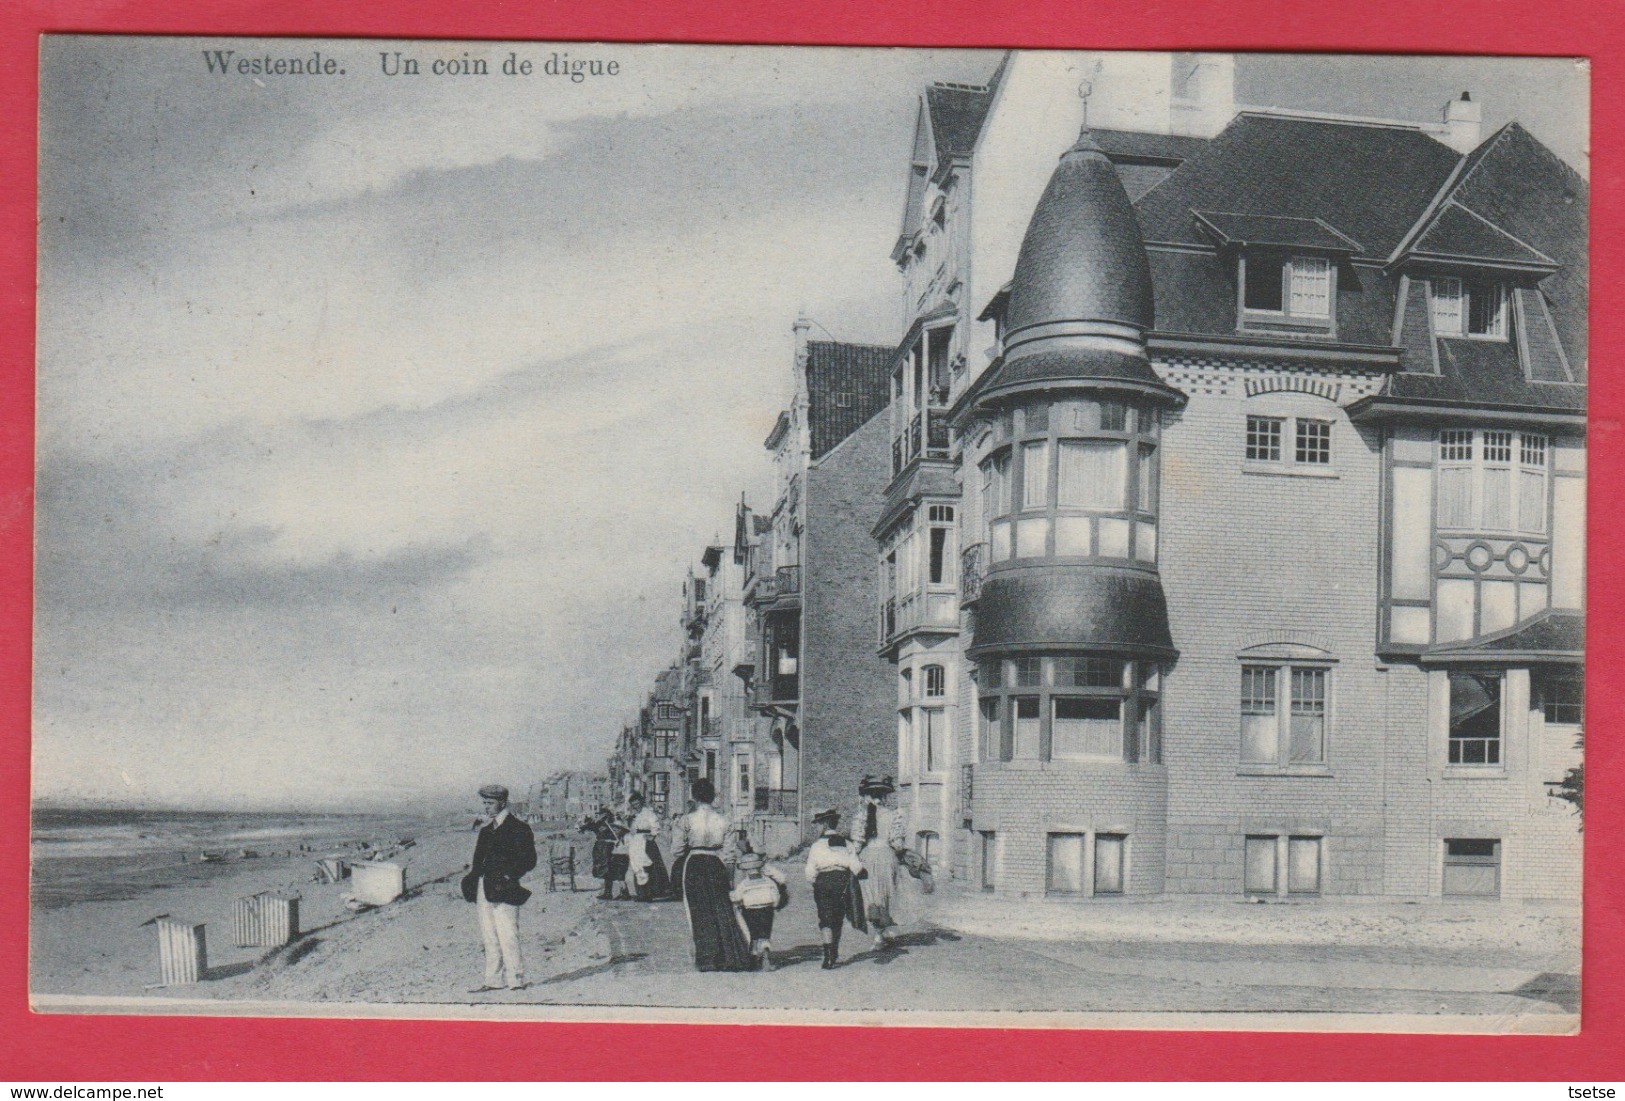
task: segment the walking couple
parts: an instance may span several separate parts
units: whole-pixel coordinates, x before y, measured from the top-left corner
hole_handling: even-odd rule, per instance
[[[851,838],[840,829],[840,811],[831,808],[813,816],[821,834],[809,851],[805,876],[812,883],[823,949],[823,969],[836,967],[843,926],[848,923],[860,931],[873,932],[875,948],[881,949],[891,944],[896,923],[893,914],[900,857],[905,847],[905,826],[901,812],[884,805],[895,789],[890,777],[878,779],[867,775],[859,784],[860,804]]]

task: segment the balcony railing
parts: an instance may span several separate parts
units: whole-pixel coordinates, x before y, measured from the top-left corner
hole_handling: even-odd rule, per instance
[[[801,590],[801,577],[799,565],[779,567],[776,571],[774,581],[776,595],[780,596],[798,594]]]
[[[801,589],[800,565],[780,566],[771,573],[764,573],[754,578],[747,588],[745,596],[748,603],[757,606],[777,600],[799,596]]]
[[[963,604],[970,604],[978,599],[984,579],[987,561],[987,543],[977,543],[964,548],[961,557],[961,599]]]
[[[950,452],[951,440],[946,408],[931,407],[920,413],[916,413],[910,421],[892,441],[892,472],[894,476],[923,452],[928,458],[947,458]]]
[[[793,817],[799,814],[799,792],[795,789],[775,789],[757,786],[754,790],[754,809],[756,813],[788,817]]]
[[[750,705],[757,710],[763,710],[774,705],[785,705],[792,706],[799,700],[799,677],[793,673],[766,678],[752,686],[750,697]]]

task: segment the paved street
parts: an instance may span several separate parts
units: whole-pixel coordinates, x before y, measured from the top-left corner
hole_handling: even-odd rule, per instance
[[[775,938],[779,969],[771,974],[698,974],[693,970],[682,904],[596,903],[586,917],[604,958],[593,965],[546,979],[543,999],[580,1004],[932,1011],[1269,1013],[1471,1015],[1499,1019],[1572,1013],[1577,1010],[1578,976],[1543,969],[1538,951],[1527,961],[1476,949],[1398,948],[1356,944],[1243,944],[1132,938],[1075,940],[1036,936],[991,936],[953,930],[941,918],[975,910],[982,900],[949,892],[937,918],[913,922],[890,950],[875,951],[866,937],[848,931],[841,966],[830,973],[820,969],[817,935],[808,912],[795,905],[781,915]],[[1179,912],[1150,903],[1140,908],[1148,921]],[[1064,909],[1032,901],[1030,911]]]
[[[932,896],[899,897],[904,924],[895,948],[876,952],[867,938],[848,929],[840,967],[823,971],[810,899],[802,889],[777,919],[775,973],[703,974],[694,971],[683,904],[602,902],[590,890],[547,892],[541,883],[521,922],[529,988],[469,996],[483,969],[474,913],[457,890],[467,839],[460,833],[423,841],[422,885],[393,905],[314,928],[288,948],[198,986],[151,993],[146,1002],[234,1000],[264,1004],[416,1006],[427,1012],[530,1017],[600,1015],[605,1007],[628,1007],[646,1019],[738,1019],[740,1010],[859,1023],[884,1010],[888,1021],[1008,1023],[1067,1013],[1062,1023],[1272,1028],[1268,1014],[1312,1014],[1279,1022],[1282,1027],[1572,1031],[1578,1006],[1578,907],[1541,904],[1318,900],[1310,903],[1257,904],[1234,898],[1063,901],[994,897],[946,881]],[[65,988],[49,994],[141,995],[138,979]],[[1425,1018],[1399,1025],[1396,1014]]]

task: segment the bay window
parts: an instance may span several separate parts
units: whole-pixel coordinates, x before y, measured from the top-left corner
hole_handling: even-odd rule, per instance
[[[1041,557],[1105,557],[1155,563],[1159,418],[1157,412],[1120,401],[1079,399],[1030,406],[1001,419],[995,450],[981,463],[984,517],[992,562]]]
[[[1486,532],[1545,534],[1548,526],[1549,439],[1542,434],[1499,429],[1444,429],[1438,435],[1438,528],[1444,529]]]
[[[1102,655],[1059,654],[1055,656],[982,659],[979,672],[982,760],[1113,761],[1160,763],[1160,672],[1153,663]]]

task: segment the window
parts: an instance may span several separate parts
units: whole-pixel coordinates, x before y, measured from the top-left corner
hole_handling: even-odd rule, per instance
[[[1531,680],[1537,707],[1541,710],[1546,724],[1583,726],[1584,688],[1583,673],[1577,669],[1538,667],[1533,672]]]
[[[924,697],[928,699],[937,699],[942,698],[946,695],[945,668],[940,665],[928,665],[923,668]]]
[[[946,712],[939,708],[931,708],[920,711],[921,721],[919,757],[918,763],[922,771],[929,772],[941,771],[946,765],[944,753],[946,741]]]
[[[1500,839],[1445,839],[1444,846],[1442,893],[1446,896],[1479,897],[1498,897],[1500,893]]]
[[[1501,762],[1501,677],[1496,674],[1451,671],[1448,675],[1449,694],[1448,764],[1498,766]]]
[[[1053,701],[1051,759],[1123,759],[1123,725],[1121,716],[1122,700],[1084,697],[1055,697]]]
[[[952,575],[952,565],[954,558],[952,547],[953,528],[949,526],[933,524],[929,529],[929,583],[935,585],[953,585],[956,581]]]
[[[1038,441],[1024,444],[1022,450],[1022,510],[1027,511],[1045,508],[1048,502],[1048,441]]]
[[[1329,419],[1249,414],[1246,419],[1244,456],[1248,462],[1278,464],[1291,467],[1316,468],[1330,468],[1332,461],[1333,422]],[[1289,450],[1284,444],[1289,436],[1293,443]]]
[[[1019,696],[1012,699],[1014,749],[1016,756],[1025,759],[1035,759],[1039,757],[1041,741],[1041,706],[1039,696]]]
[[[934,866],[937,857],[938,845],[938,835],[933,831],[918,831],[916,835],[916,850],[928,866]]]
[[[1241,667],[1241,756],[1243,764],[1287,766],[1324,764],[1326,760],[1326,730],[1329,670],[1321,666],[1251,664]]]
[[[669,799],[670,779],[670,774],[665,772],[656,772],[650,775],[650,804],[657,813],[664,813]]]
[[[1439,432],[1438,495],[1438,526],[1443,529],[1541,534],[1547,530],[1548,470],[1548,437],[1542,434],[1497,430],[1450,429]]]
[[[1333,266],[1327,258],[1306,256],[1286,257],[1252,252],[1242,258],[1244,277],[1243,305],[1246,312],[1280,315],[1284,318],[1329,323],[1334,290]]]
[[[1007,737],[1002,719],[1002,697],[991,696],[980,699],[982,761],[1008,761],[1012,759],[1013,747]]]
[[[1434,330],[1438,336],[1467,337],[1504,340],[1507,335],[1507,297],[1505,285],[1492,282],[1471,282],[1453,277],[1437,277],[1430,280],[1430,301]]]
[[[1246,442],[1246,459],[1253,461],[1277,462],[1281,460],[1281,443],[1284,418],[1248,415],[1247,419]]]
[[[1315,836],[1248,835],[1244,841],[1244,893],[1251,895],[1319,895],[1321,888],[1321,860],[1322,838]]]
[[[654,756],[658,758],[671,758],[674,754],[676,739],[675,734],[657,732],[654,736]]]
[[[992,892],[995,888],[996,854],[996,835],[994,831],[981,831],[979,887],[986,892]]]
[[[1296,436],[1295,461],[1300,464],[1309,464],[1326,465],[1330,463],[1332,423],[1328,421],[1305,419],[1298,419],[1296,423]]]
[[[1050,833],[1048,837],[1048,871],[1046,888],[1048,894],[1071,895],[1082,894],[1084,890],[1085,858],[1085,835],[1077,833]]]
[[[1120,834],[1097,834],[1095,838],[1094,895],[1122,894],[1124,890],[1126,837]]]
[[[1062,440],[1060,444],[1057,486],[1057,501],[1060,506],[1102,510],[1116,510],[1124,507],[1127,466],[1127,449],[1124,443],[1113,441]]]
[[[1253,835],[1246,837],[1244,847],[1244,891],[1248,894],[1275,894],[1277,890],[1276,873],[1276,836]]]

